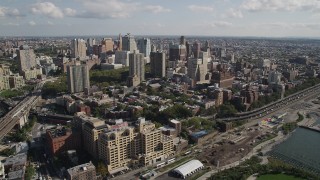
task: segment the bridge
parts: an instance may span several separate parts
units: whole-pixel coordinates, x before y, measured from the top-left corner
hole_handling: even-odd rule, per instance
[[[34,107],[41,97],[42,96],[35,95],[31,95],[33,96],[28,96],[22,101],[13,108],[12,108],[10,112],[0,119],[0,139],[1,139],[6,135],[13,129],[15,125],[19,124],[21,128],[28,120],[28,117],[30,109],[33,107]]]
[[[5,136],[17,125],[20,125],[20,129],[28,120],[29,111],[38,103],[41,98],[41,93],[42,92],[37,89],[41,89],[44,83],[45,82],[42,82],[38,83],[35,90],[27,96],[7,113],[5,116],[0,119],[0,140]]]

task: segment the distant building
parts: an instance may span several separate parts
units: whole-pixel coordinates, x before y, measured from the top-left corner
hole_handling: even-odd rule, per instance
[[[232,91],[227,89],[224,89],[223,92],[223,100],[224,102],[229,101],[232,99]]]
[[[101,51],[104,52],[113,51],[113,47],[114,43],[112,39],[113,38],[103,38],[102,42],[101,43],[104,49]]]
[[[70,180],[95,180],[97,179],[96,174],[96,169],[94,165],[91,162],[83,164],[67,169],[67,179]]]
[[[256,101],[258,101],[259,97],[259,92],[257,90],[251,89],[250,89],[248,85],[247,88],[245,90],[241,90],[240,95],[243,97],[245,97],[245,103],[250,104],[251,104]]]
[[[24,46],[20,46],[19,50],[17,51],[18,63],[20,73],[31,69],[36,68],[37,64],[36,61],[36,57],[33,49],[26,45],[22,45]]]
[[[86,41],[82,39],[73,39],[71,42],[71,56],[72,58],[76,58],[85,59],[86,57]]]
[[[184,45],[170,44],[169,47],[169,61],[179,61],[186,60],[186,46]]]
[[[141,38],[143,39],[139,39],[137,45],[137,49],[138,47],[139,52],[144,54],[144,57],[148,57],[150,56],[151,48],[151,43],[149,38]]]
[[[207,70],[207,59],[203,58],[203,59],[194,58],[190,58],[189,60],[188,58],[188,76],[196,82],[204,82],[206,80]]]
[[[215,104],[217,108],[218,107],[223,104],[224,101],[222,100],[224,100],[223,95],[223,91],[220,89],[218,89],[213,92],[215,100]]]
[[[166,67],[166,63],[165,56],[166,56],[164,52],[152,52],[150,55],[151,73],[153,76],[158,77],[165,77]]]
[[[219,87],[223,88],[227,88],[232,87],[233,82],[235,77],[233,76],[231,72],[225,71],[216,71],[212,73],[211,82],[211,83],[215,83],[219,84]]]
[[[268,59],[260,59],[258,63],[258,67],[261,68],[270,68],[271,64],[271,61]]]
[[[145,64],[144,57],[142,53],[137,53],[135,50],[134,53],[129,54],[129,77],[133,77],[135,75],[139,78],[140,82],[140,83],[144,81],[145,81]]]
[[[192,51],[194,58],[199,58],[201,48],[201,44],[198,42],[194,42],[192,47]]]
[[[174,128],[175,128],[176,132],[177,130],[177,134],[178,136],[181,132],[181,128],[182,126],[180,121],[174,119],[169,121],[169,125]]]
[[[115,54],[115,64],[121,64],[125,66],[129,66],[129,56],[130,52],[128,51],[116,51]]]
[[[123,37],[122,38],[122,50],[125,51],[130,51],[132,54],[136,49],[137,51],[137,46],[136,42],[134,38],[134,36],[133,36],[129,33]]]
[[[186,45],[186,41],[185,36],[181,36],[180,39],[180,45]]]
[[[298,74],[297,70],[291,69],[292,70],[287,70],[282,73],[285,78],[289,81],[291,81],[295,80],[295,79]]]
[[[274,84],[272,83],[276,84],[279,84],[281,81],[282,74],[280,72],[276,71],[272,71],[270,73],[269,71],[268,79],[268,83],[270,84]]]
[[[136,75],[132,75],[134,76],[129,76],[127,80],[127,86],[130,87],[134,87],[138,86],[141,82],[139,77]]]
[[[67,68],[67,75],[68,89],[70,93],[76,93],[85,91],[88,95],[90,87],[89,78],[89,70],[87,65],[83,65],[77,64],[75,65],[69,65]]]

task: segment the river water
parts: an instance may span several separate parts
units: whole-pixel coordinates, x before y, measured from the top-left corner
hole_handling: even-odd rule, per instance
[[[320,132],[314,131],[307,129],[301,128],[297,128],[291,135],[289,138],[282,143],[276,146],[270,153],[270,155],[278,159],[282,160],[299,168],[303,168],[306,170],[314,172],[320,175]]]

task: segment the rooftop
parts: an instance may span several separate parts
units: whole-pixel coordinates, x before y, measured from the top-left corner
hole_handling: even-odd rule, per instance
[[[5,158],[5,162],[3,162],[4,166],[12,166],[10,165],[15,166],[22,165],[26,164],[27,160],[27,154],[25,153],[21,153],[23,154],[18,154],[14,156],[10,157],[9,156],[6,160]]]
[[[89,163],[82,164],[71,168],[67,169],[68,174],[71,175],[77,174],[81,172],[87,171],[95,169],[95,166],[91,163],[93,162],[89,162]]]
[[[70,133],[70,129],[66,129],[65,127],[58,127],[58,128],[46,130],[48,131],[52,138],[63,137],[61,136],[66,136],[66,135],[69,130]]]

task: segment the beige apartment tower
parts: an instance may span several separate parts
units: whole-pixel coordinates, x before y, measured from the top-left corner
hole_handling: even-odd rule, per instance
[[[141,117],[138,124],[134,127],[129,126],[125,123],[117,126],[113,128],[109,128],[100,134],[98,139],[99,153],[99,159],[103,160],[107,165],[109,173],[112,174],[126,169],[130,166],[138,165],[151,165],[164,160],[174,155],[173,139],[172,138],[161,133],[161,130],[155,128],[155,124],[146,121]]]

